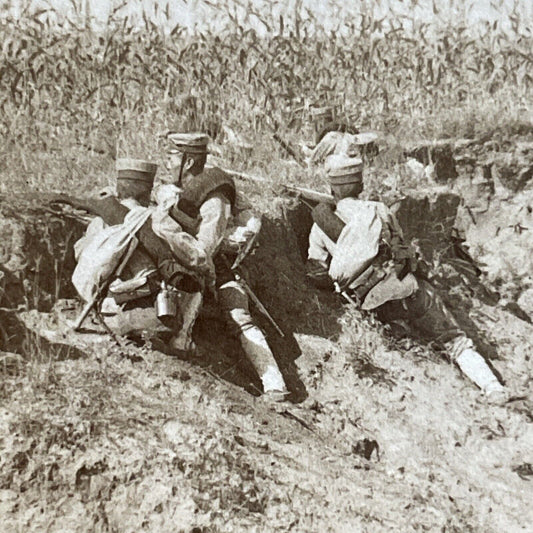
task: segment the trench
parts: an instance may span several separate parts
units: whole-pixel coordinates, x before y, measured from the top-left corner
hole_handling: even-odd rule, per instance
[[[30,329],[21,318],[21,313],[34,309],[44,313],[49,312],[58,299],[75,297],[75,292],[70,282],[70,277],[75,265],[73,244],[84,232],[85,226],[79,219],[56,215],[47,203],[52,196],[40,193],[29,193],[10,197],[0,196],[0,325],[0,351],[22,355],[25,360],[37,360],[42,361],[72,359],[83,356],[82,352],[74,347],[50,342]]]
[[[50,207],[55,194],[29,193],[24,195],[0,197],[0,350],[31,357],[36,341],[30,342],[32,334],[18,315],[18,311],[35,309],[43,313],[50,312],[57,300],[77,298],[70,280],[75,265],[73,245],[84,232],[85,224],[77,213],[58,211]],[[305,279],[305,261],[308,235],[312,224],[311,209],[293,198],[282,203],[281,214],[264,216],[257,246],[243,264],[249,283],[257,296],[286,334],[284,338],[277,334],[272,325],[254,310],[254,317],[267,334],[267,338],[282,365],[297,380],[293,362],[301,355],[294,333],[317,335],[335,340],[340,333],[339,319],[344,309],[338,296],[311,288]],[[440,263],[440,269],[435,281],[441,284],[445,300],[460,316],[468,332],[479,342],[483,342],[467,312],[472,296],[494,306],[499,301],[499,294],[484,282],[480,270],[457,234],[455,226],[458,212],[465,200],[448,188],[437,186],[405,191],[403,197],[392,206],[408,241],[416,241],[424,258],[430,264]],[[205,352],[229,353],[228,363],[220,372],[242,355],[217,318],[217,309],[212,313],[203,313],[198,320],[196,334],[205,345]],[[78,357],[83,354],[39,341],[43,357]],[[458,165],[460,181],[468,169]],[[518,318],[527,319],[527,314],[515,309]],[[447,290],[451,286],[460,288],[450,296]]]
[[[70,280],[75,264],[73,248],[75,242],[85,232],[85,223],[68,212],[55,212],[49,208],[49,197],[41,194],[29,194],[8,198],[0,196],[0,236],[3,240],[0,258],[0,351],[18,354],[25,360],[47,361],[78,358],[86,355],[78,348],[65,343],[50,342],[29,325],[22,316],[33,310],[45,316],[56,311],[55,304],[59,301],[72,302],[78,313],[81,306]],[[289,200],[278,217],[264,217],[257,247],[243,265],[246,276],[252,289],[286,335],[281,337],[269,321],[252,306],[255,321],[262,327],[292,390],[303,391],[293,360],[302,355],[293,333],[298,332],[334,337],[341,331],[338,322],[343,307],[334,294],[318,294],[305,280],[304,258],[307,246],[307,238],[312,222],[309,208]],[[260,390],[260,384],[242,352],[237,339],[228,332],[217,308],[212,306],[202,312],[195,327],[194,336],[202,352],[202,360],[197,362],[215,373],[256,393]]]

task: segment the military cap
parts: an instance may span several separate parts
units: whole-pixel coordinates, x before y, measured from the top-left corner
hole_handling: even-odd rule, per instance
[[[358,145],[365,145],[370,144],[374,142],[378,139],[378,135],[376,133],[372,132],[368,131],[370,132],[362,132],[354,135],[353,144]]]
[[[206,134],[197,132],[193,133],[179,133],[175,132],[167,134],[167,137],[170,143],[169,151],[173,153],[177,152],[193,154],[202,154],[207,153],[207,146],[210,138]]]
[[[341,185],[362,182],[363,160],[358,157],[348,157],[344,155],[331,155],[326,160],[325,165],[327,174],[331,184],[334,185]]]
[[[144,182],[152,186],[157,169],[157,164],[145,160],[125,158],[121,158],[116,160],[117,179],[125,179]]]

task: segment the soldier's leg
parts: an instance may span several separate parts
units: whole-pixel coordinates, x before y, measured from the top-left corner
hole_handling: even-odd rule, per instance
[[[181,353],[189,354],[194,351],[195,347],[192,337],[192,331],[196,320],[200,312],[203,299],[201,292],[190,292],[179,291],[179,310],[181,317],[181,328],[177,333],[173,335],[169,342],[169,346],[171,349]]]
[[[261,329],[254,324],[250,315],[247,295],[241,286],[235,281],[230,281],[220,286],[218,292],[219,301],[224,311],[233,324],[237,327],[241,346],[257,372],[262,382],[264,393],[277,392],[283,393],[287,391],[285,383],[276,361]]]
[[[432,286],[422,279],[419,283],[419,289],[410,297],[402,300],[386,303],[380,311],[380,318],[386,321],[398,319],[405,319],[427,338],[443,346],[452,361],[456,363],[464,374],[488,395],[495,393],[501,393],[504,389],[482,356],[476,351],[473,343],[459,326],[456,319]]]
[[[200,311],[203,299],[201,292],[192,292],[178,291],[179,297],[179,316],[161,318],[157,316],[153,298],[138,299],[128,303],[124,310],[117,307],[110,313],[104,313],[104,322],[113,332],[121,336],[138,335],[147,332],[154,335],[163,334],[167,337],[172,334],[168,346],[172,351],[185,355],[189,355],[194,351],[195,347],[192,337],[192,330]]]
[[[112,315],[104,315],[104,321],[108,328],[114,333],[121,336],[136,335],[140,334],[144,332],[149,332],[154,334],[163,333],[169,333],[171,330],[167,327],[158,319],[153,307],[141,307],[129,309],[124,311],[120,310],[116,313]]]

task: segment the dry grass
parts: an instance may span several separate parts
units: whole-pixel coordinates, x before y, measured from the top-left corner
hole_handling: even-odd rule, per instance
[[[188,364],[146,350],[135,364],[112,342],[88,349],[83,359],[59,361],[29,334],[26,340],[29,360],[10,375],[1,374],[0,445],[0,511],[7,531],[182,531],[188,533],[227,531],[513,531],[528,523],[526,484],[510,468],[531,460],[531,445],[524,413],[478,404],[478,392],[451,367],[412,343],[400,354],[379,325],[359,312],[343,309],[338,342],[301,333],[296,340],[302,352],[296,368],[310,397],[295,418],[269,409],[247,393]],[[117,15],[99,33],[72,20],[58,26],[48,14],[26,14],[20,21],[0,21],[0,192],[30,188],[85,193],[112,182],[114,157],[118,154],[162,160],[157,134],[169,128],[208,130],[218,142],[221,125],[228,125],[254,144],[252,158],[233,157],[234,165],[271,178],[275,186],[252,196],[262,210],[278,210],[276,184],[289,182],[323,189],[322,179],[280,160],[285,156],[272,137],[273,128],[292,141],[305,138],[307,104],[321,101],[336,102],[339,115],[397,138],[482,136],[496,130],[513,133],[529,120],[523,110],[531,100],[531,34],[516,23],[508,31],[481,25],[475,40],[465,25],[417,26],[413,34],[406,19],[393,20],[394,30],[368,14],[333,34],[303,19],[284,21],[263,15],[273,34],[263,38],[228,17],[219,34],[207,29],[193,37],[178,27],[169,35],[146,18],[141,29]],[[514,386],[529,372],[528,331],[516,334],[511,323],[496,332]],[[384,462],[365,461],[354,451],[359,440],[369,437],[380,442]],[[312,324],[333,310],[316,303]],[[387,166],[396,163],[399,151],[382,160]]]
[[[415,25],[405,18],[384,22],[370,14],[344,22],[334,34],[325,30],[311,17],[282,22],[265,12],[263,18],[273,34],[265,38],[223,14],[231,12],[228,5],[217,3],[221,21],[225,21],[217,34],[208,28],[192,36],[179,27],[169,34],[146,18],[139,27],[116,14],[104,29],[92,30],[67,19],[59,25],[51,13],[27,14],[18,21],[7,19],[0,23],[2,49],[0,57],[0,132],[2,136],[2,189],[27,187],[88,190],[108,182],[112,173],[112,158],[117,154],[159,159],[156,134],[169,128],[209,131],[216,138],[224,125],[230,126],[255,145],[253,161],[240,160],[241,167],[260,166],[268,173],[270,162],[283,152],[272,138],[273,129],[289,140],[301,140],[306,122],[305,107],[318,101],[336,103],[339,116],[401,138],[481,135],[498,127],[516,128],[527,119],[523,113],[531,99],[531,31],[523,28],[519,20],[512,21],[509,31],[483,24],[473,29],[460,22]]]

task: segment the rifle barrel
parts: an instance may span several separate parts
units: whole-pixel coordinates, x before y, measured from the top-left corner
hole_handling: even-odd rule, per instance
[[[276,330],[281,337],[285,337],[284,333],[271,315],[259,299],[255,294],[248,284],[239,274],[235,272],[234,275],[237,282],[241,284],[248,296],[257,308],[270,322]]]
[[[333,204],[335,203],[332,195],[307,188],[288,185],[280,185],[284,190],[295,193],[306,199],[317,203],[322,202]],[[273,182],[264,178],[219,166],[221,170],[234,177],[243,180],[262,184],[268,186],[276,186]],[[205,165],[209,168],[213,168],[213,165]]]
[[[329,194],[316,191],[312,189],[301,187],[285,185],[284,184],[283,188],[288,191],[294,192],[300,195],[304,198],[311,201],[319,203],[323,202],[334,205],[335,204],[333,196]]]
[[[282,138],[278,133],[273,133],[273,137],[278,143],[287,153],[289,155],[294,158],[294,159],[300,166],[304,166],[304,162],[299,154],[295,151],[293,147]]]

